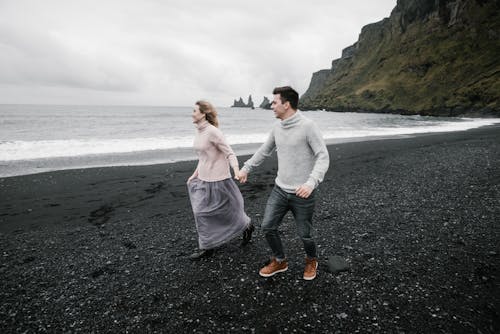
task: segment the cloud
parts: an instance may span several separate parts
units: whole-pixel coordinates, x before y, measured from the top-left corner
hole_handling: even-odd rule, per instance
[[[16,30],[0,25],[0,83],[18,85],[37,85],[82,88],[89,88],[97,90],[107,90],[130,91],[138,88],[136,79],[140,74],[129,67],[125,61],[111,57],[108,53],[90,55],[71,47],[71,45],[65,42],[64,34],[57,32],[46,32],[26,29]]]
[[[200,0],[172,1],[140,0],[130,1],[11,0],[0,2],[0,103],[56,103],[190,105],[199,98],[207,98],[219,105],[228,105],[235,98],[252,94],[257,102],[277,85],[290,84],[301,93],[305,91],[313,72],[330,66],[332,60],[339,57],[342,49],[355,42],[362,26],[388,16],[397,0],[371,2],[339,0],[319,0],[312,2],[279,0],[244,2],[226,0],[204,1]]]

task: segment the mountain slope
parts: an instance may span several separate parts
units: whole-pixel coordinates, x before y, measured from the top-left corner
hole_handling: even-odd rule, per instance
[[[314,72],[309,88],[301,98],[301,109],[324,109],[336,111],[364,111],[430,115],[482,115],[487,114],[500,115],[500,0],[399,0],[389,18],[363,27],[357,42],[344,50],[341,58],[333,61],[331,69]]]

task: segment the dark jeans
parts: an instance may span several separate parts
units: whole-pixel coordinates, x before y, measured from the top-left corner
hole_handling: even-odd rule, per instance
[[[284,216],[290,210],[294,216],[299,236],[303,242],[306,254],[309,258],[313,258],[317,256],[315,242],[311,239],[312,219],[315,203],[315,195],[316,191],[313,191],[307,199],[301,198],[293,194],[286,192],[279,187],[275,185],[268,199],[262,224],[262,229],[265,235],[267,241],[273,253],[277,260],[281,260],[285,259],[282,243],[278,232],[278,228],[281,223]]]

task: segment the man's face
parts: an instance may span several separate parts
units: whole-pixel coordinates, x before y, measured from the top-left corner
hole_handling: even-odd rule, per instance
[[[285,102],[285,104],[282,103],[280,94],[275,94],[274,97],[271,107],[273,109],[275,117],[280,119],[284,119],[283,118],[287,110],[285,105],[289,102]]]

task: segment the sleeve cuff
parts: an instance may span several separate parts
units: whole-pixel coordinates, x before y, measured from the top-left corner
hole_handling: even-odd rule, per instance
[[[310,179],[304,184],[310,187],[314,190],[316,187],[316,181],[315,183],[314,179]]]

